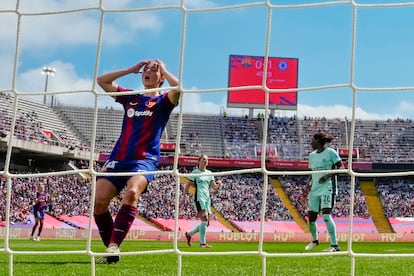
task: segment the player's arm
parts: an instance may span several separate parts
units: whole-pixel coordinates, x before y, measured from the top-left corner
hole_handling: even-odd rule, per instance
[[[189,194],[190,187],[196,188],[195,187],[195,183],[192,181],[188,179],[186,184],[185,185],[183,194],[185,194],[183,195]]]
[[[320,178],[319,183],[322,184],[326,182],[326,181],[330,179],[334,176],[338,174],[336,173],[330,173],[325,175]],[[337,162],[333,165],[332,169],[344,169],[344,166],[341,160]]]
[[[141,68],[149,63],[148,59],[147,61],[142,61],[131,67],[114,71],[106,73],[97,77],[97,82],[100,87],[106,92],[117,92],[118,86],[115,82],[115,80],[126,75],[131,74],[137,74],[139,73]]]
[[[167,81],[171,87],[180,85],[179,84],[179,82],[176,76],[175,76],[167,70],[165,65],[162,61],[158,60],[155,61],[159,64],[161,74]],[[180,95],[180,91],[178,89],[174,89],[169,91],[168,96],[172,104],[177,105],[179,100]]]
[[[210,184],[212,188],[216,190],[219,189],[222,185],[222,181],[220,180],[214,181],[216,180],[212,180]]]
[[[189,193],[190,187],[194,187],[195,189],[195,183],[187,178],[186,177],[186,181],[184,185],[184,189],[181,201],[181,204],[185,204],[187,199],[187,197]]]
[[[34,198],[33,205],[37,205],[39,201],[39,195],[40,195],[37,191],[36,193],[36,197]]]

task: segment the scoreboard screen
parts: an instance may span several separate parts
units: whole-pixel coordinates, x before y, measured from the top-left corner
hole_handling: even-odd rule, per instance
[[[234,87],[252,86],[257,85],[262,86],[265,63],[264,57],[257,56],[235,55],[230,55],[229,60],[229,88]],[[298,78],[298,58],[290,58],[268,57],[268,62],[266,76],[266,87],[270,89],[282,89],[297,88]],[[264,108],[265,104],[265,91],[262,89],[248,89],[244,90],[238,90],[228,91],[227,104],[228,107],[250,108]],[[275,109],[297,110],[297,91],[291,91],[287,92],[273,92],[269,93],[269,109]]]

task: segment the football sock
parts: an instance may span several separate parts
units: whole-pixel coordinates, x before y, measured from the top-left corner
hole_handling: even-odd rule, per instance
[[[36,222],[32,229],[31,236],[33,236],[36,228],[38,224],[37,222]]]
[[[111,237],[110,242],[111,243],[115,243],[119,246],[125,238],[135,218],[137,212],[137,208],[129,205],[122,205],[115,219]]]
[[[312,238],[313,242],[314,241],[318,240],[317,223],[315,222],[309,222],[309,228]]]
[[[43,223],[40,223],[40,225],[38,231],[38,236],[39,238],[42,231],[43,227]]]
[[[109,211],[99,215],[94,214],[95,222],[99,231],[99,233],[103,242],[106,247],[109,245],[112,231],[113,227],[113,220],[111,215]]]
[[[207,221],[202,221],[200,225],[200,244],[206,244],[206,233],[207,225]]]
[[[331,215],[329,214],[325,214],[321,215],[323,216],[327,229],[331,239],[331,245],[337,245],[336,232],[336,226],[334,221],[333,220]]]
[[[190,236],[192,236],[200,231],[200,225],[197,226],[197,227],[190,232],[189,233]]]

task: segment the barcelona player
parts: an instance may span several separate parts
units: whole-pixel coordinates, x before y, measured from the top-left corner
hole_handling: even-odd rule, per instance
[[[159,91],[149,91],[143,94],[114,96],[115,100],[123,106],[124,113],[121,133],[108,159],[102,168],[103,172],[125,172],[138,173],[131,176],[101,176],[97,178],[94,211],[94,218],[103,242],[106,247],[106,252],[114,254],[98,259],[96,263],[115,263],[119,261],[120,246],[127,234],[135,218],[137,211],[137,206],[140,195],[146,191],[148,185],[154,178],[154,174],[139,174],[139,172],[153,172],[157,170],[160,156],[160,142],[162,133],[169,119],[171,113],[178,104],[180,93],[178,89],[172,89],[165,93]],[[133,90],[123,88],[114,81],[126,75],[142,73],[141,78],[145,90],[160,88],[166,80],[171,87],[177,87],[179,83],[177,78],[167,70],[165,64],[159,60],[144,60],[131,67],[103,74],[97,78],[97,82],[105,92],[125,92]],[[108,209],[111,200],[125,188],[125,192],[120,209],[114,221]]]
[[[34,226],[32,228],[30,239],[36,241],[40,241],[40,236],[43,229],[44,222],[45,210],[48,199],[48,197],[45,191],[45,187],[44,184],[40,184],[36,193],[36,197],[34,201],[33,210],[33,211],[35,222]],[[35,233],[38,226],[38,232],[36,237]]]

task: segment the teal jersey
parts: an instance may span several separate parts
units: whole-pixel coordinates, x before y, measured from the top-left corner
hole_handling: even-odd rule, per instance
[[[342,161],[339,155],[333,148],[327,147],[321,152],[319,154],[316,150],[310,153],[309,158],[309,168],[314,171],[327,170],[331,170],[338,161]],[[329,178],[324,184],[319,184],[320,178],[327,174],[324,173],[318,173],[316,174],[312,174],[312,182],[311,193],[320,195],[328,193],[336,193],[336,187],[333,186],[332,178]]]
[[[203,175],[199,176],[192,176],[188,178],[191,180],[194,184],[195,182],[195,190],[196,188],[195,195],[195,200],[198,201],[205,202],[209,202],[210,200],[210,183],[214,180],[214,176],[210,175]],[[192,171],[192,173],[197,174],[207,174],[212,172],[206,169],[204,172],[197,168]]]

